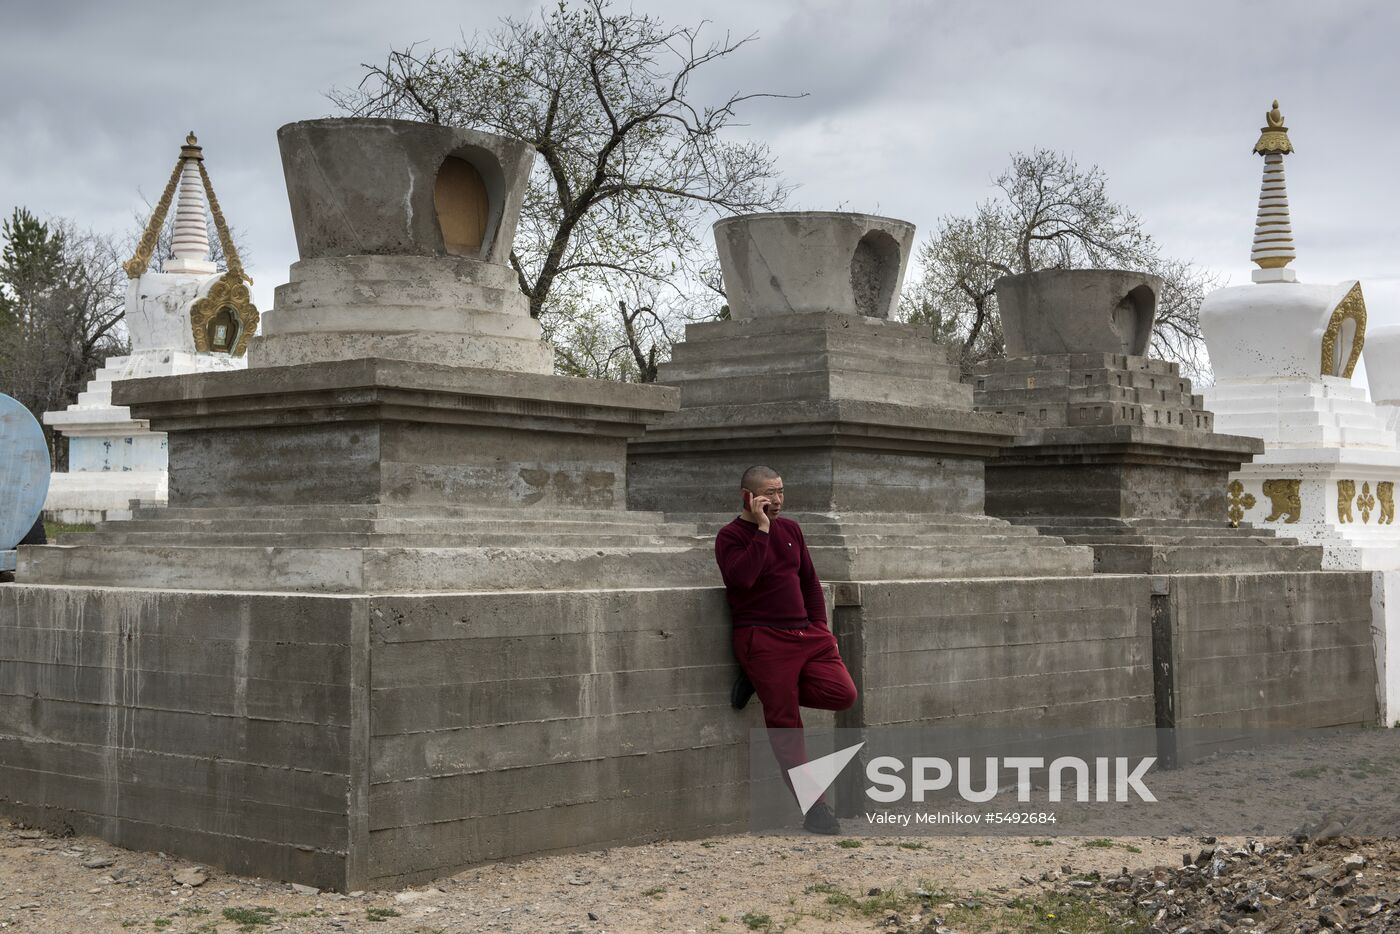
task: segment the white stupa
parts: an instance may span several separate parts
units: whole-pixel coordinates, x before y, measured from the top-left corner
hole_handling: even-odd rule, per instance
[[[164,503],[167,498],[166,435],[151,431],[147,422],[132,419],[126,407],[112,405],[112,384],[118,380],[244,368],[246,344],[257,328],[259,314],[251,301],[244,272],[217,201],[195,136],[191,132],[132,259],[123,265],[130,279],[125,304],[125,319],[132,345],[131,355],[109,358],[71,407],[45,414],[43,420],[69,439],[69,472],[53,474],[45,507],[45,516],[61,522],[89,522],[130,517],[130,502]],[[171,256],[163,261],[160,273],[148,270],[173,199],[176,203]],[[220,275],[210,257],[208,215],[211,211],[228,270]]]
[[[1351,280],[1333,285],[1300,283],[1288,264],[1296,258],[1283,172],[1283,157],[1294,151],[1275,100],[1255,149],[1265,160],[1252,255],[1254,284],[1219,289],[1206,297],[1199,315],[1215,375],[1215,386],[1203,390],[1218,431],[1263,438],[1266,452],[1230,476],[1229,520],[1271,528],[1324,549],[1323,568],[1394,572],[1400,568],[1400,524],[1394,521],[1394,489],[1400,478],[1400,449],[1387,417],[1351,379],[1366,339],[1366,306],[1359,281]],[[1393,602],[1381,591],[1400,583],[1400,574],[1379,574],[1374,620],[1382,715],[1388,725],[1400,719],[1400,589]]]

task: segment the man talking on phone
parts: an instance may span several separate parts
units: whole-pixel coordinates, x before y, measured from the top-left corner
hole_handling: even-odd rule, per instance
[[[773,751],[789,788],[788,770],[807,761],[800,707],[829,710],[847,710],[856,700],[856,689],[828,626],[822,589],[798,523],[780,516],[785,496],[781,477],[770,467],[753,466],[741,478],[742,513],[717,533],[716,558],[726,587],[733,625],[733,647],[743,673],[734,686],[731,699],[735,708],[743,708],[755,692],[761,701]],[[823,796],[805,814],[804,827],[813,833],[839,834],[838,821]]]

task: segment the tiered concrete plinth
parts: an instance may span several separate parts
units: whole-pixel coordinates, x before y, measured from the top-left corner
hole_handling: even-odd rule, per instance
[[[1025,577],[1085,574],[1088,557],[1084,548],[1064,546],[1062,539],[1041,534],[1036,529],[986,516],[933,513],[811,512],[787,509],[800,523],[819,578],[832,581],[855,581],[998,577],[1010,575],[1009,567],[1026,567]],[[727,513],[665,513],[668,521],[692,524],[712,541],[719,528],[734,517]]]
[[[24,549],[23,580],[93,586],[156,586],[173,588],[330,593],[443,592],[588,588],[603,580],[613,587],[706,586],[713,579],[712,537],[700,537],[694,525],[665,520],[661,514],[558,508],[536,515],[505,508],[446,506],[327,506],[320,507],[196,508],[137,509],[131,521],[103,523],[99,531],[65,538],[65,545]]]
[[[987,466],[987,512],[1093,548],[1097,570],[1119,572],[1280,571],[1318,568],[1319,551],[1261,530],[1234,527],[1227,521],[1225,483],[1230,472],[1263,448],[1256,439],[1215,433],[1212,416],[1175,364],[1124,354],[1073,353],[1027,355],[982,363],[971,376],[979,412],[1020,416],[1026,426],[1013,445]]]
[[[170,434],[170,510],[143,510],[130,522],[107,523],[76,545],[28,549],[20,576],[29,581],[257,590],[272,588],[316,592],[435,591],[580,586],[600,577],[637,583],[704,584],[713,576],[712,557],[691,528],[625,512],[625,443],[644,423],[674,405],[675,391],[543,375],[366,359],[122,383],[117,395]]]
[[[921,329],[878,318],[826,312],[809,312],[691,325],[658,380],[681,389],[681,411],[649,425],[645,436],[629,445],[629,505],[680,513],[709,529],[738,510],[738,479],[749,465],[767,464],[781,473],[788,492],[786,510],[803,522],[819,575],[826,579],[907,579],[1008,574],[1053,575],[1088,572],[1089,552],[984,516],[982,464],[1013,438],[1013,421],[972,411],[970,388],[960,384],[946,348],[937,347]]]
[[[277,287],[275,313],[266,316],[262,335],[249,350],[254,365],[263,367],[378,356],[454,365],[546,373],[552,372],[552,349],[541,340],[539,323],[530,317],[528,299],[519,289],[518,278],[509,268],[462,257],[384,256],[320,256],[292,264],[289,283]]]

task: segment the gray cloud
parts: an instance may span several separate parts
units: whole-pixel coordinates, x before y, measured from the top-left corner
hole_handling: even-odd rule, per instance
[[[873,210],[915,221],[925,233],[945,214],[965,212],[991,193],[990,182],[1012,151],[1048,145],[1106,169],[1114,196],[1138,210],[1165,248],[1245,283],[1260,160],[1249,153],[1270,99],[1280,98],[1299,152],[1287,162],[1302,276],[1312,280],[1375,279],[1375,317],[1400,322],[1400,242],[1393,219],[1400,183],[1388,166],[1397,136],[1395,44],[1400,11],[1386,3],[1157,4],[1062,2],[789,3],[723,0],[636,0],[636,6],[675,24],[710,19],[714,35],[759,33],[760,39],[697,81],[697,89],[716,97],[737,89],[810,93],[806,99],[753,102],[741,133],[770,142],[803,207]],[[226,213],[250,245],[258,301],[265,309],[295,256],[274,135],[280,123],[329,113],[325,90],[359,80],[359,65],[411,41],[448,45],[508,14],[527,14],[533,3],[347,2],[331,4],[247,2],[232,10],[181,4],[5,3],[0,14],[0,212],[18,203],[100,229],[123,230],[162,186],[186,129],[199,132]]]

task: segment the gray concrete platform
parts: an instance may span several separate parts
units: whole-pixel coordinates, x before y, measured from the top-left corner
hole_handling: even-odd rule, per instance
[[[757,704],[739,714],[727,705],[734,669],[723,590],[716,586],[359,595],[178,590],[14,584],[0,590],[0,812],[38,826],[92,833],[123,846],[161,850],[234,871],[342,890],[420,883],[480,862],[545,852],[737,831],[747,826],[749,730],[762,724]],[[835,715],[807,712],[808,725],[1075,729],[1149,726],[1164,722],[1311,727],[1375,722],[1369,574],[1310,572],[1249,575],[1111,575],[844,583],[832,587],[832,626],[862,695],[853,709]]]

